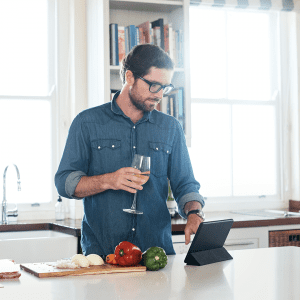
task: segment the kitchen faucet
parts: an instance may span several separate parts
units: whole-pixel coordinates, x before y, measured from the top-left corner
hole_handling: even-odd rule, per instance
[[[7,217],[7,208],[6,191],[6,173],[9,166],[9,165],[5,168],[3,176],[3,193],[2,210],[2,224],[4,225],[8,224]],[[17,183],[18,187],[18,191],[21,191],[21,186],[20,175],[18,167],[14,164],[13,164],[16,170],[17,174],[17,179],[18,177]]]

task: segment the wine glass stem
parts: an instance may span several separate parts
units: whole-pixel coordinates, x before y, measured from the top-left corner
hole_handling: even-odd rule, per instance
[[[134,198],[131,209],[134,210],[136,210],[136,204],[137,190],[135,194],[134,193]]]

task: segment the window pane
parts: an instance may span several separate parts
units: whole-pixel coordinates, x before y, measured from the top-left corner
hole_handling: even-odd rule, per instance
[[[270,40],[271,36],[269,27],[270,23],[270,18],[269,14],[262,13],[244,12],[228,12],[227,25],[228,39],[227,43],[228,47],[228,98],[240,100],[271,100],[271,78],[270,59],[272,58],[270,50]]]
[[[192,98],[204,98],[213,99],[226,98],[226,81],[224,80],[226,77],[226,60],[225,19],[225,13],[221,11],[206,10],[198,9],[193,6],[190,10],[190,50],[191,86],[191,94]]]
[[[277,32],[276,21],[277,12],[250,12],[232,11],[196,8],[192,6],[190,9],[190,51],[191,85],[191,98],[214,99],[251,100],[259,100],[264,101],[272,99],[277,81],[276,59],[277,55],[277,44],[276,40]]]
[[[275,108],[272,106],[260,106],[241,105],[233,107],[233,178],[234,196],[247,195],[275,195],[277,191],[276,186],[277,171],[276,170],[276,125]]]
[[[207,104],[201,104],[193,103],[191,108],[192,128],[192,146],[190,150],[190,154],[196,179],[201,183],[201,194],[206,197],[229,196],[232,194],[231,173],[231,135],[230,122],[231,114],[229,105]]]
[[[17,192],[16,173],[13,166],[9,167],[7,182],[7,198],[8,202],[39,203],[51,201],[51,187],[50,182],[53,182],[51,166],[51,121],[50,117],[51,111],[50,102],[46,101],[30,100],[0,100],[0,126],[2,129],[0,132],[1,148],[0,165],[0,170],[2,173],[7,165],[13,163],[17,165],[19,169],[21,178],[21,192]]]
[[[0,0],[0,39],[1,43],[0,52],[0,94],[5,95],[29,95],[31,96],[48,94],[48,52],[47,50],[48,44],[47,40],[48,36],[47,0]]]

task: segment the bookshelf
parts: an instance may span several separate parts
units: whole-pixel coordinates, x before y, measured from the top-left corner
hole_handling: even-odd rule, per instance
[[[109,30],[109,24],[115,23],[121,26],[138,25],[146,21],[154,21],[160,18],[164,18],[164,24],[171,23],[174,30],[183,30],[184,42],[184,59],[183,67],[177,68],[176,66],[172,82],[175,87],[184,87],[185,111],[185,128],[187,144],[190,145],[190,95],[189,54],[188,42],[189,40],[189,0],[177,1],[141,0],[86,0],[87,18],[87,42],[88,64],[88,101],[90,107],[95,106],[110,101],[110,89],[121,89],[122,85],[119,74],[120,66],[110,66],[110,59]]]

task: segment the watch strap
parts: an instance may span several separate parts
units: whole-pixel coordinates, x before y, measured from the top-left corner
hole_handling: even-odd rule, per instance
[[[202,210],[196,209],[198,210],[192,210],[187,213],[187,217],[192,214],[196,214],[201,218],[204,220],[205,220],[205,216]]]

